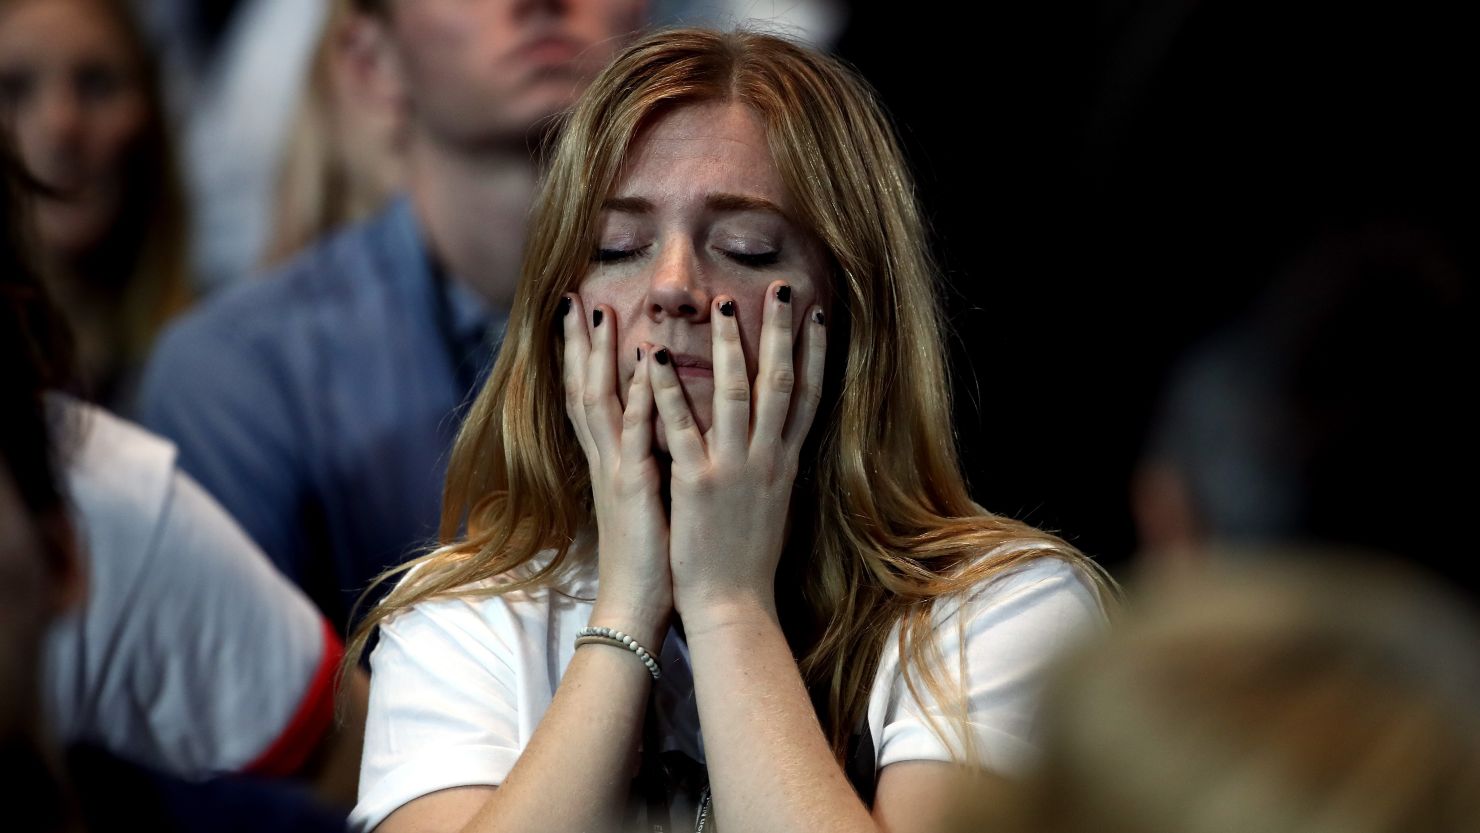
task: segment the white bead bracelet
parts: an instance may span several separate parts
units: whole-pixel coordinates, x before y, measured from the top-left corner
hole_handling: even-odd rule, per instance
[[[632,651],[643,663],[655,682],[661,677],[659,666],[649,651],[634,639],[626,634],[611,628],[603,627],[584,627],[577,632],[575,643],[577,647],[582,645],[595,643],[612,645]]]

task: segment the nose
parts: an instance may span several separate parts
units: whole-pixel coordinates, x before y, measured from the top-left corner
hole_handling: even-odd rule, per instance
[[[70,90],[57,89],[58,85],[39,94],[30,112],[17,119],[16,126],[17,141],[23,158],[33,174],[49,184],[59,186],[65,184],[50,181],[59,176],[67,178],[72,175],[81,145],[83,116],[75,95]]]
[[[674,244],[667,246],[655,263],[648,287],[646,306],[649,315],[655,322],[667,318],[676,318],[699,323],[707,320],[712,298],[703,280],[697,256],[690,245]]]
[[[40,98],[36,114],[36,127],[45,141],[52,145],[66,145],[75,142],[79,135],[82,122],[82,109],[75,92],[63,85],[51,85],[51,89],[47,90]]]

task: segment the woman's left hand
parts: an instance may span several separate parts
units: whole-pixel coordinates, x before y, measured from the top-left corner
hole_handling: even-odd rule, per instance
[[[759,604],[774,614],[775,602],[774,580],[785,537],[793,482],[798,469],[798,457],[821,398],[826,348],[824,313],[815,305],[799,317],[792,306],[790,286],[780,280],[769,285],[765,299],[755,386],[751,385],[744,353],[733,299],[721,295],[712,301],[713,416],[711,426],[702,434],[687,403],[674,364],[656,352],[649,368],[657,410],[662,419],[671,458],[670,558],[675,607],[688,625],[726,603]]]

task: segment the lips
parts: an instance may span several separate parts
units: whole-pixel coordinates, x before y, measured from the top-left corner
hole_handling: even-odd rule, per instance
[[[514,54],[520,59],[539,65],[559,65],[568,63],[576,59],[587,46],[579,40],[561,36],[544,36],[532,40],[519,47]]]
[[[713,374],[712,364],[709,360],[689,354],[673,354],[672,358],[676,373],[681,377],[689,377],[712,378]]]

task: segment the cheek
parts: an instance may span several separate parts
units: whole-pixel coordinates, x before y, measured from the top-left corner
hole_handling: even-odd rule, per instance
[[[587,278],[575,290],[587,317],[586,324],[590,331],[592,313],[599,307],[605,307],[602,328],[614,327],[616,332],[617,390],[621,403],[625,407],[627,390],[636,361],[636,349],[649,335],[643,324],[642,310],[643,294],[623,282]]]
[[[475,34],[483,24],[466,13],[446,8],[450,4],[442,2],[404,4],[399,13],[396,36],[399,55],[409,76],[412,90],[434,92],[440,89],[450,87],[455,89],[464,83],[477,59],[473,53],[476,42]]]
[[[646,280],[633,280],[609,278],[586,278],[575,290],[589,316],[598,306],[606,306],[615,315],[619,338],[625,342],[633,333],[638,332],[643,321],[643,308],[646,301]]]
[[[142,100],[118,102],[99,113],[90,132],[88,144],[90,157],[89,161],[100,176],[118,176],[122,174],[131,153],[142,138],[147,118],[146,108]]]
[[[766,307],[770,300],[769,296],[758,294],[751,290],[749,296],[740,301],[741,296],[735,292],[723,292],[737,299],[737,313],[740,325],[742,348],[746,357],[748,369],[753,382],[756,373],[762,335],[762,328]],[[806,321],[807,312],[813,304],[819,303],[816,285],[810,282],[798,282],[793,284],[793,298],[791,304],[792,325],[794,333],[799,334]],[[827,303],[821,302],[825,310]]]

